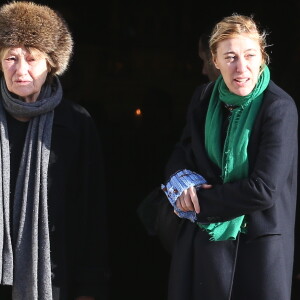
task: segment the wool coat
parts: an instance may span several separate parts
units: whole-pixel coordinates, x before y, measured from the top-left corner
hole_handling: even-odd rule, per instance
[[[89,114],[82,106],[65,99],[55,108],[54,113],[48,175],[48,212],[50,236],[50,250],[52,275],[53,295],[53,300],[73,300],[77,296],[95,296],[99,299],[108,299],[109,268],[108,257],[107,215],[106,208],[104,163],[103,159],[99,133],[96,124]],[[21,124],[15,124],[16,120],[9,119],[8,126],[9,136],[15,141],[23,137],[19,137]],[[0,300],[3,293],[12,294],[1,285],[0,290]]]
[[[294,246],[294,234],[297,188],[297,169],[298,143],[297,139],[298,113],[293,99],[271,80],[264,94],[263,101],[252,130],[248,146],[249,174],[246,178],[223,184],[220,177],[221,171],[209,158],[206,152],[204,142],[204,125],[209,101],[214,83],[198,87],[195,91],[187,115],[187,123],[180,140],[176,146],[166,166],[166,181],[178,170],[189,169],[202,175],[214,188],[197,191],[201,211],[197,216],[198,222],[211,223],[228,220],[244,214],[248,221],[246,234],[240,234],[236,240],[220,241],[210,241],[208,233],[189,220],[183,220],[176,239],[172,257],[169,280],[168,300],[275,300],[290,300],[291,292]]]
[[[108,259],[107,212],[105,184],[105,167],[100,138],[96,124],[87,111],[82,107],[72,102],[65,100],[55,109],[49,167],[49,205],[50,225],[53,231],[50,236],[52,244],[51,248],[54,252],[52,256],[53,272],[57,274],[54,283],[66,290],[69,296],[80,295],[95,295],[102,299],[106,299],[108,294],[109,268]]]

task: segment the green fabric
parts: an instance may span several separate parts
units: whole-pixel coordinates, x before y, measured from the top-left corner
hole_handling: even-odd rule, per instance
[[[269,68],[265,66],[263,71],[259,77],[257,84],[249,95],[245,96],[239,96],[230,92],[225,83],[222,76],[217,79],[211,96],[205,123],[205,146],[210,159],[222,169],[222,181],[226,183],[245,178],[248,176],[248,157],[247,148],[252,128],[263,98],[263,93],[269,84],[270,78]],[[235,239],[240,231],[245,233],[246,225],[245,216],[239,216],[234,219],[224,222],[205,224],[197,223],[200,227],[208,231],[211,236],[211,240],[216,241]],[[229,105],[237,106],[237,108],[233,109],[230,118],[223,149],[222,148],[221,132],[223,119],[222,106],[222,102]]]

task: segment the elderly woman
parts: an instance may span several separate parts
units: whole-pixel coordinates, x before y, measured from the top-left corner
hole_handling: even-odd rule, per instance
[[[73,46],[72,36],[63,18],[49,7],[28,2],[14,2],[0,6],[0,58],[2,70],[0,100],[0,239],[0,299],[47,300],[86,299],[106,299],[108,277],[104,187],[103,182],[103,164],[101,160],[100,145],[96,127],[88,112],[83,107],[64,99],[59,77],[67,69]]]
[[[297,134],[298,118],[296,106],[292,98],[271,80],[266,50],[265,32],[261,32],[252,18],[242,15],[234,14],[223,19],[215,25],[210,38],[210,47],[214,64],[221,74],[216,81],[196,90],[189,110],[186,128],[166,167],[166,182],[162,187],[174,208],[175,213],[184,220],[178,233],[172,258],[169,282],[168,300],[214,300],[218,299],[245,300],[289,300],[291,295],[297,179]]]

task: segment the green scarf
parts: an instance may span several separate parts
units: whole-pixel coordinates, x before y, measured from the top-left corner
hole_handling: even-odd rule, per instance
[[[222,76],[218,76],[211,96],[205,123],[205,146],[209,156],[212,161],[222,169],[222,179],[224,183],[230,182],[248,177],[248,156],[247,149],[252,128],[263,98],[263,93],[269,84],[270,78],[269,68],[264,65],[264,69],[260,76],[256,85],[250,94],[246,96],[240,96],[230,92],[225,83]],[[229,221],[206,224],[197,224],[202,228],[206,230],[211,236],[211,240],[218,241],[236,239],[238,233],[241,232],[245,233],[246,225],[245,216],[239,216]],[[221,148],[221,132],[223,115],[222,110],[222,102],[229,105],[237,106],[237,108],[233,109],[230,118],[223,150]]]

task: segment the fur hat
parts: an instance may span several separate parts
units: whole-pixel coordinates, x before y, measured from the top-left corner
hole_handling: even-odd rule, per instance
[[[19,1],[14,1],[0,7],[0,48],[5,47],[14,47],[23,46],[36,48],[41,51],[49,55],[55,66],[51,73],[54,74],[60,75],[67,69],[73,49],[73,40],[71,34],[65,21],[59,14],[47,6],[38,4],[31,2]]]

